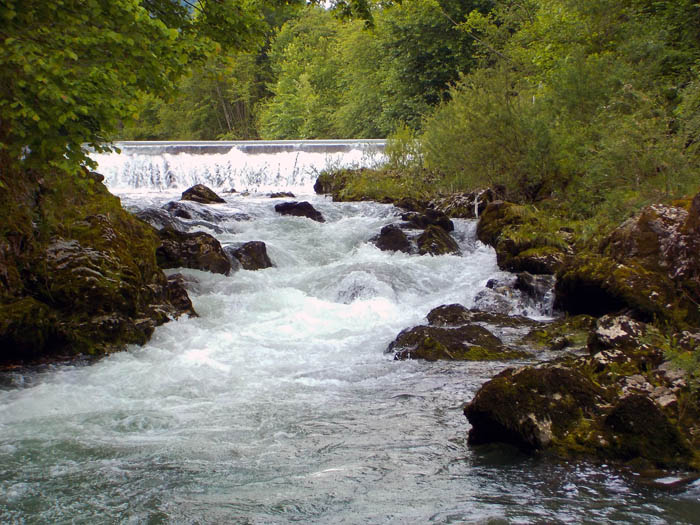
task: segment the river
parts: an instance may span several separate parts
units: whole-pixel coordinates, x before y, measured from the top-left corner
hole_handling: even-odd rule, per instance
[[[275,267],[254,272],[241,270],[226,276],[182,269],[198,318],[181,318],[158,328],[150,342],[87,365],[56,366],[4,375],[0,386],[0,523],[366,523],[700,523],[700,483],[675,491],[641,483],[636,476],[608,465],[529,457],[507,447],[470,448],[466,442],[467,423],[461,408],[486,380],[505,367],[533,362],[500,363],[395,361],[384,351],[400,330],[420,323],[433,306],[457,302],[470,306],[484,300],[485,284],[491,278],[508,278],[497,267],[494,251],[475,240],[475,221],[457,220],[455,233],[464,256],[433,257],[381,252],[368,242],[385,225],[397,220],[397,208],[377,203],[337,203],[312,193],[313,180],[324,166],[356,165],[381,160],[381,145],[334,144],[327,149],[286,144],[252,152],[235,143],[213,150],[162,150],[130,145],[119,155],[95,155],[108,184],[130,210],[163,206],[193,182],[205,182],[221,192],[232,187],[250,193],[222,193],[227,203],[207,207],[218,215],[211,227],[201,223],[194,227],[214,234],[224,245],[253,240],[264,241]],[[271,190],[293,191],[299,200],[309,200],[325,217],[326,223],[275,214]],[[513,300],[512,311],[544,319],[547,312]]]

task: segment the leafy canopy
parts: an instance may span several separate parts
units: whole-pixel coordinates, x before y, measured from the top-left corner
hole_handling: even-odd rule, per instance
[[[254,0],[205,0],[182,2],[175,0],[4,0],[0,5],[0,69],[4,73],[0,86],[0,160],[4,166],[21,164],[28,167],[47,164],[70,171],[89,161],[82,146],[86,144],[97,150],[104,150],[112,132],[124,120],[135,116],[137,99],[144,91],[163,98],[172,91],[175,81],[195,62],[225,46],[243,47],[255,41],[260,33],[262,21]]]

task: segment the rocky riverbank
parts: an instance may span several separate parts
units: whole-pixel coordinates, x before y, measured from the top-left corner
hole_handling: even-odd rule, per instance
[[[99,175],[85,172],[78,175],[17,173],[12,185],[0,187],[0,331],[0,361],[3,365],[72,359],[79,355],[98,356],[120,349],[129,343],[144,344],[156,326],[182,314],[195,314],[191,303],[178,277],[167,278],[157,263],[156,254],[159,241],[156,231],[123,209],[118,198],[108,192]]]
[[[473,446],[502,441],[530,451],[548,451],[564,457],[579,456],[628,463],[639,469],[656,467],[700,470],[700,195],[668,205],[650,205],[595,242],[583,238],[578,227],[547,216],[533,207],[499,200],[500,192],[492,190],[445,196],[401,194],[400,190],[391,196],[382,194],[380,200],[426,213],[442,213],[450,217],[478,218],[477,238],[495,249],[499,268],[519,274],[517,281],[506,288],[522,287],[535,295],[533,282],[554,282],[555,308],[565,317],[554,323],[527,323],[512,317],[509,324],[521,327],[515,344],[503,345],[504,319],[495,322],[496,313],[451,304],[428,314],[428,324],[403,330],[387,349],[398,359],[516,359],[544,348],[561,354],[541,364],[508,368],[485,384],[464,407],[470,424],[469,441]],[[334,200],[359,200],[378,193],[365,187],[369,172],[345,170],[336,174],[324,174],[316,184],[316,191],[331,194]],[[379,236],[394,240],[398,232],[386,232]]]

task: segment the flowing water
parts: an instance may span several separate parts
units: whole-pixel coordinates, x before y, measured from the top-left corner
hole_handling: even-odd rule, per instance
[[[227,203],[204,207],[219,217],[208,230],[224,244],[263,240],[276,267],[254,272],[241,270],[227,276],[183,269],[198,318],[183,318],[158,328],[150,342],[86,366],[72,365],[6,375],[0,388],[0,523],[347,523],[700,523],[700,484],[673,491],[650,487],[611,466],[527,457],[505,447],[468,448],[462,406],[487,379],[509,364],[398,362],[383,351],[400,330],[421,323],[430,308],[455,301],[470,306],[479,300],[489,279],[508,277],[497,269],[494,252],[474,239],[474,221],[457,221],[455,234],[465,255],[433,257],[381,252],[368,242],[384,225],[397,220],[397,210],[388,204],[338,203],[310,194],[311,173],[327,164],[357,163],[366,153],[354,146],[333,159],[325,156],[310,169],[300,167],[298,151],[267,152],[280,167],[279,173],[257,174],[225,173],[230,160],[241,153],[159,153],[98,157],[108,182],[129,209],[155,208],[180,197],[176,189],[194,182],[213,182],[205,173],[222,172],[218,190],[231,185],[253,191],[250,195],[224,194]],[[327,219],[323,224],[303,218],[277,216],[273,200],[258,191],[287,189],[310,201]],[[152,168],[166,155],[174,175],[166,186]],[[532,305],[513,302],[513,311],[543,317]],[[241,211],[252,219],[239,221]]]

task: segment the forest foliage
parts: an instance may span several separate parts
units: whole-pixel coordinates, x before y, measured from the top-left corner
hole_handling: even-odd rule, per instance
[[[668,199],[697,190],[700,171],[700,4],[695,0],[338,0],[331,2],[295,0],[83,0],[4,0],[0,5],[0,62],[5,80],[0,87],[0,153],[4,159],[72,166],[87,161],[82,144],[100,148],[113,139],[237,139],[390,138],[390,167],[409,177],[429,177],[436,191],[465,190],[488,186],[502,186],[511,200],[537,202],[552,199],[566,203],[567,213],[584,219],[601,210],[616,218],[651,200]]]

